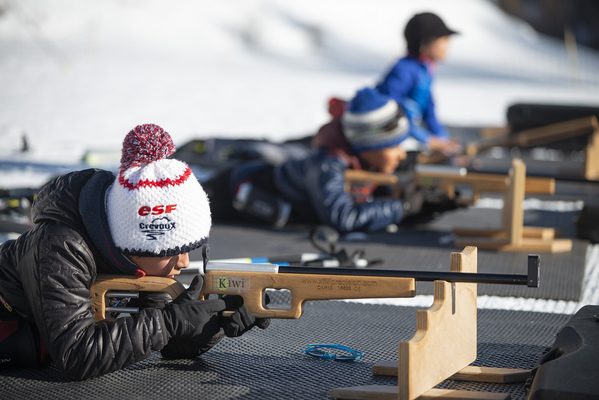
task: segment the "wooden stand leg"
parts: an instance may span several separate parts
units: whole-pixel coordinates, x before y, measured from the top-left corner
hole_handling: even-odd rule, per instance
[[[449,378],[456,381],[461,381],[495,383],[510,383],[525,382],[529,377],[531,372],[529,369],[507,368],[467,366]],[[374,375],[387,376],[397,376],[398,372],[397,363],[392,361],[382,361],[375,364],[373,371]]]
[[[572,240],[554,239],[555,233],[553,229],[549,228],[526,227],[523,225],[524,217],[523,205],[525,192],[526,172],[526,166],[521,160],[515,159],[510,174],[508,187],[504,197],[504,204],[502,212],[502,225],[500,229],[485,230],[469,229],[457,229],[453,231],[456,236],[455,245],[459,247],[470,245],[480,248],[504,251],[547,252],[563,252],[570,251],[572,247]]]
[[[584,167],[585,169],[584,173],[586,179],[591,180],[599,180],[599,127],[595,123],[595,129],[588,141],[587,146],[585,150],[585,163]]]
[[[331,397],[336,399],[357,400],[397,400],[397,386],[366,385],[366,386],[351,388],[343,388],[335,389],[330,393]],[[420,400],[448,399],[463,400],[509,400],[511,395],[504,393],[478,392],[447,389],[431,389],[417,399]]]
[[[463,229],[459,228],[452,231],[456,236],[465,237],[479,237],[483,238],[506,239],[507,237],[506,231],[502,229]],[[525,226],[523,229],[523,238],[549,240],[555,238],[555,229],[551,228],[537,227],[529,227]]]
[[[477,287],[475,283],[451,283],[443,281],[434,281],[434,303],[428,310],[418,310],[416,333],[411,340],[399,343],[398,358],[395,371],[398,377],[398,386],[368,386],[332,389],[330,397],[341,399],[398,399],[402,400],[440,398],[485,399],[507,399],[509,395],[498,393],[484,393],[480,392],[433,389],[436,385],[462,371],[477,358]],[[463,252],[451,254],[451,271],[476,273],[477,269],[477,247],[466,247]]]

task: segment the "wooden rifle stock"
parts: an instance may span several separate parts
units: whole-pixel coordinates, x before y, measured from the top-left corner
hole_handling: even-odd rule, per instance
[[[255,271],[251,270],[254,264],[236,264],[243,268],[207,270],[204,275],[204,285],[200,296],[201,300],[211,294],[224,295],[241,295],[244,299],[244,305],[252,315],[259,317],[296,319],[301,317],[303,302],[311,300],[411,297],[415,296],[415,279],[404,277],[302,274]],[[111,291],[139,291],[167,293],[174,299],[184,291],[183,285],[174,279],[163,277],[142,277],[100,276],[92,287],[92,309],[96,320],[106,319],[106,296]],[[283,309],[269,308],[264,304],[264,294],[267,289],[281,289],[288,290],[292,296],[291,307]]]
[[[92,304],[92,310],[96,320],[101,320],[106,318],[106,310],[107,306],[106,302],[107,292],[112,291],[141,292],[160,292],[168,294],[173,299],[179,296],[185,289],[181,283],[171,278],[152,276],[147,276],[139,278],[127,276],[113,275],[100,275],[96,280],[90,289]]]
[[[252,268],[251,264],[237,264],[243,267],[236,270],[229,269],[225,266],[213,270],[209,269],[205,272],[204,285],[202,292],[203,297],[210,294],[229,295],[241,295],[244,299],[244,304],[251,314],[261,317],[278,318],[300,318],[303,312],[302,308],[304,301],[317,300],[411,297],[415,296],[415,279],[407,277],[341,275],[328,275],[304,273],[279,273],[274,271],[246,271]],[[268,308],[264,303],[264,294],[266,289],[281,289],[288,290],[291,295],[291,306],[287,309]],[[235,266],[229,263],[229,267]]]

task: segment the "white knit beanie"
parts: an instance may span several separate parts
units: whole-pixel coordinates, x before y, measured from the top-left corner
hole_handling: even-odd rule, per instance
[[[409,125],[408,120],[403,111],[392,98],[379,92],[375,89],[367,87],[359,90],[349,103],[347,109],[344,113],[341,121],[344,134],[354,152],[359,153],[371,150],[375,150],[397,146],[409,136]]]
[[[127,255],[164,257],[177,255],[198,248],[207,241],[211,224],[211,215],[207,195],[187,164],[178,160],[165,158],[174,153],[175,147],[169,134],[160,127],[152,124],[144,124],[136,127],[126,135],[123,143],[121,163],[117,179],[108,190],[106,202],[107,215],[111,234],[116,247]]]

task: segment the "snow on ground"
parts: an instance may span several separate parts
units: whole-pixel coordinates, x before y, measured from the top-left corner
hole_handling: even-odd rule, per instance
[[[224,0],[217,2],[189,0],[103,0],[0,0],[0,87],[0,157],[18,149],[22,132],[28,135],[32,151],[15,157],[65,163],[78,161],[85,149],[118,149],[125,133],[137,123],[154,122],[164,126],[179,144],[193,137],[215,135],[264,137],[277,140],[309,134],[326,121],[326,99],[332,95],[348,97],[359,87],[375,83],[396,56],[403,54],[404,45],[401,30],[412,13],[427,10],[435,11],[462,34],[454,38],[448,61],[439,67],[436,91],[440,119],[454,125],[503,125],[506,107],[514,101],[531,101],[599,104],[599,54],[580,48],[576,59],[571,58],[559,41],[539,36],[526,25],[502,13],[492,2],[481,0],[404,0],[307,0],[299,2],[280,0]]]

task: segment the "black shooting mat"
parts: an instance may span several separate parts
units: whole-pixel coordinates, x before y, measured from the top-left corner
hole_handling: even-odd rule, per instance
[[[224,340],[199,358],[191,360],[163,360],[158,353],[125,369],[85,381],[69,383],[54,366],[36,370],[0,368],[0,398],[5,399],[175,399],[179,398],[218,399],[324,399],[332,388],[375,384],[384,385],[397,385],[397,380],[391,377],[376,377],[372,375],[372,367],[376,362],[397,360],[397,341],[408,340],[414,334],[416,308],[325,301],[307,304],[303,317],[297,320],[272,320],[271,326],[265,330],[255,329],[238,338]],[[569,319],[569,315],[493,310],[478,310],[478,358],[474,364],[494,367],[533,368],[541,356],[552,343],[557,332]],[[364,352],[364,360],[357,362],[327,361],[304,355],[302,349],[309,343],[340,343]],[[437,387],[511,393],[513,399],[524,399],[526,395],[525,385],[521,383],[504,385],[447,381]]]
[[[474,228],[491,228],[499,225],[501,210],[470,208],[448,212],[428,223],[411,228],[402,228],[396,233],[383,232],[366,234],[354,233],[342,238],[338,246],[346,249],[348,253],[359,249],[364,250],[366,259],[380,259],[384,262],[369,268],[438,271],[449,271],[450,252],[463,250],[454,247],[450,229],[455,226]],[[213,226],[210,236],[210,259],[295,255],[306,252],[318,252],[309,241],[309,227],[287,227],[281,230],[275,230],[259,226],[242,226],[217,224]],[[585,267],[587,242],[573,239],[573,250],[565,253],[541,253],[541,285],[538,289],[522,286],[492,285],[478,285],[478,295],[489,295],[576,301],[580,300]],[[494,273],[527,274],[527,254],[491,251],[478,249],[478,272]],[[530,210],[525,213],[526,225],[559,227],[568,237],[572,232],[571,225],[576,213]],[[419,282],[417,286],[418,294],[432,294],[432,283]],[[192,259],[197,259],[198,253],[192,253]]]

